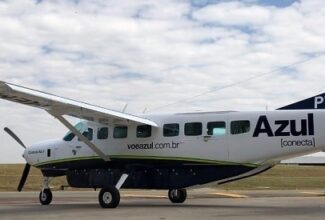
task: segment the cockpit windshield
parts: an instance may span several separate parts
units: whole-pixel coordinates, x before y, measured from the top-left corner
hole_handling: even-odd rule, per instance
[[[87,126],[84,122],[81,122],[77,123],[74,127],[81,133],[83,133],[86,129],[87,131]],[[75,136],[75,134],[70,131],[63,137],[64,142],[65,141],[71,141]]]

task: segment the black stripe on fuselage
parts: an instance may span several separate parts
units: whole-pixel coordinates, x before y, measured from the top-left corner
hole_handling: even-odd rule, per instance
[[[245,173],[255,168],[251,166],[239,165],[212,164],[199,162],[176,161],[172,160],[168,161],[164,160],[119,159],[106,162],[100,159],[87,159],[89,160],[68,161],[52,164],[48,164],[41,167],[42,171],[45,176],[59,174],[66,175],[70,186],[80,188],[102,188],[109,185],[115,185],[123,173],[128,173],[130,174],[122,188],[149,189],[161,189],[182,188],[211,182],[225,179]],[[59,173],[55,173],[56,169]],[[61,172],[65,170],[64,174]]]
[[[131,166],[135,166],[139,165],[147,167],[155,166],[170,167],[176,167],[190,165],[205,165],[203,166],[210,165],[214,166],[225,165],[235,165],[252,167],[256,167],[259,165],[251,164],[246,164],[217,161],[201,160],[189,159],[177,158],[179,159],[171,158],[166,158],[162,159],[156,158],[113,158],[109,161],[105,161],[99,158],[78,158],[75,160],[72,159],[68,160],[59,160],[37,165],[35,167],[42,169],[46,168],[63,169],[90,169],[113,168],[117,168],[122,169]]]

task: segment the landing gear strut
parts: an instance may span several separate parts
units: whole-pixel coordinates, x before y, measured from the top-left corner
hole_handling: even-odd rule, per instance
[[[187,192],[186,189],[170,189],[168,192],[168,196],[170,201],[173,203],[182,203],[186,200],[187,196]]]
[[[53,198],[52,193],[49,187],[49,182],[51,181],[49,177],[44,177],[42,190],[40,192],[39,196],[39,200],[42,205],[49,205],[51,203],[52,199]]]

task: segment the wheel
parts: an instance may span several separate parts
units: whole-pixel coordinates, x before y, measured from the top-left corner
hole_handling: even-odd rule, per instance
[[[102,208],[115,208],[119,205],[120,201],[120,194],[117,188],[113,186],[109,186],[111,187],[106,187],[100,190],[99,197],[98,196],[99,203]]]
[[[52,194],[51,190],[47,188],[40,192],[39,196],[39,200],[42,205],[49,205],[51,203],[52,199]]]
[[[173,189],[169,190],[168,194],[169,200],[173,203],[182,203],[186,200],[187,196],[187,192],[186,189]]]

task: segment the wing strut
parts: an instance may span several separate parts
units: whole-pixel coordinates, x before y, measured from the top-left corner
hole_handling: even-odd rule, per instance
[[[98,147],[91,142],[70,123],[61,115],[58,115],[54,113],[50,112],[48,113],[52,115],[56,118],[65,126],[72,132],[83,142],[89,147],[101,158],[105,161],[110,161],[110,160],[109,156],[105,155]]]

